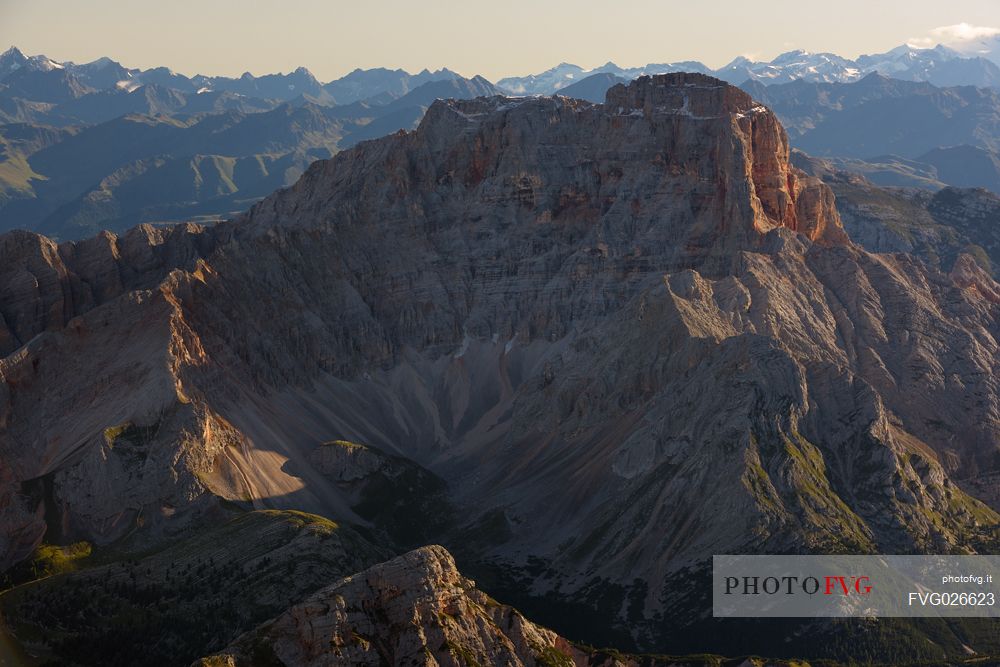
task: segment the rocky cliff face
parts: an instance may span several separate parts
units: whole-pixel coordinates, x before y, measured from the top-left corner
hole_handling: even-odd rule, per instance
[[[0,349],[5,356],[0,361],[0,444],[7,483],[0,495],[0,510],[5,528],[0,534],[0,565],[6,566],[26,556],[46,531],[45,515],[48,511],[48,540],[78,537],[107,542],[134,528],[136,521],[155,524],[194,503],[204,487],[190,469],[178,464],[188,451],[196,460],[211,456],[210,441],[232,441],[226,423],[186,398],[178,380],[177,369],[204,355],[182,322],[179,304],[171,294],[170,272],[181,267],[195,269],[197,257],[211,253],[214,237],[198,226],[179,226],[166,231],[144,226],[119,238],[107,233],[83,242],[58,246],[44,237],[20,231],[0,236]],[[151,501],[157,509],[139,519]],[[71,504],[64,490],[75,488]]]
[[[64,329],[71,319],[126,293],[155,287],[175,268],[192,269],[197,258],[208,255],[214,246],[214,237],[198,225],[180,225],[165,230],[143,225],[133,229],[121,237],[106,232],[85,241],[58,245],[46,238],[29,232],[15,231],[0,236],[0,255],[4,260],[0,268],[0,354],[7,356],[41,333]]]
[[[523,572],[533,592],[596,605],[641,647],[664,646],[664,614],[691,621],[673,575],[714,553],[746,551],[961,551],[995,548],[1000,500],[992,483],[1000,463],[1000,325],[990,276],[940,273],[905,255],[870,255],[846,239],[829,188],[789,166],[787,140],[775,117],[745,94],[707,76],[666,74],[610,89],[604,106],[564,99],[438,101],[415,131],[368,142],[311,167],[296,185],[265,200],[240,219],[210,229],[144,230],[63,247],[28,234],[2,237],[7,289],[0,296],[8,355],[0,364],[0,454],[10,467],[0,499],[8,561],[29,550],[47,525],[67,537],[108,541],[135,524],[167,533],[219,498],[260,506],[303,509],[366,523],[346,483],[362,460],[315,453],[322,442],[344,440],[412,461],[444,479],[461,519],[440,537],[471,560]]]

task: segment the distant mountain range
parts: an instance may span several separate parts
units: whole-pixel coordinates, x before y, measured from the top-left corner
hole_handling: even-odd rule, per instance
[[[792,51],[765,63],[740,58],[715,71],[694,60],[624,69],[610,62],[592,70],[565,63],[539,74],[501,79],[496,85],[482,77],[466,78],[449,69],[411,73],[381,68],[355,71],[324,84],[303,67],[286,74],[190,77],[163,67],[139,70],[105,57],[83,65],[24,54],[15,47],[0,55],[0,229],[31,228],[61,239],[81,238],[103,229],[121,230],[138,223],[227,217],[277,188],[292,184],[310,163],[361,141],[416,127],[429,105],[437,98],[463,99],[500,94],[538,95],[555,93],[601,103],[609,87],[644,74],[685,70],[706,73],[739,85],[779,114],[796,148],[831,160],[839,168],[863,173],[876,184],[938,189],[947,185],[986,187],[1000,192],[1000,88],[999,50],[980,48],[974,58],[942,46],[922,50],[905,46],[852,61],[835,55]]]
[[[612,62],[590,70],[572,64],[564,63],[538,74],[500,79],[497,85],[516,94],[528,95],[569,94],[569,87],[596,75],[601,75],[606,81],[609,75],[623,81],[643,75],[684,71],[705,73],[737,85],[750,81],[771,85],[799,80],[811,82],[846,83],[857,81],[873,73],[908,81],[924,81],[940,86],[972,85],[982,87],[1000,87],[1000,45],[988,57],[978,56],[968,57],[946,46],[924,49],[903,45],[885,53],[861,56],[855,61],[830,53],[812,53],[801,50],[787,52],[768,62],[739,57],[723,67],[714,70],[697,61],[651,64],[634,68],[622,68]]]
[[[758,100],[778,113],[796,146],[807,153],[825,156],[866,157],[891,153],[914,158],[936,147],[969,144],[995,150],[1000,148],[1000,90],[965,86],[941,88],[928,83],[903,81],[872,74],[853,84],[796,81],[785,84],[765,86],[755,81],[741,86]]]
[[[205,75],[185,76],[164,67],[143,70],[127,67],[107,57],[83,64],[56,61],[43,55],[27,56],[14,46],[0,56],[0,76],[6,97],[32,91],[26,99],[58,103],[96,91],[114,89],[130,92],[142,86],[155,85],[186,93],[231,93],[247,97],[288,101],[304,97],[319,103],[342,105],[364,100],[385,103],[429,82],[464,78],[448,68],[411,74],[401,69],[358,69],[324,85],[304,66],[290,73],[255,76],[248,72],[237,78]],[[854,82],[873,72],[905,81],[925,81],[939,86],[972,85],[982,87],[1000,87],[1000,39],[973,54],[965,54],[941,44],[929,49],[903,45],[881,54],[863,55],[854,60],[830,53],[813,53],[802,50],[787,51],[770,61],[757,61],[741,56],[715,70],[697,61],[653,63],[640,67],[624,68],[610,62],[590,70],[565,62],[541,73],[499,79],[497,86],[509,93],[524,95],[551,95],[596,74],[603,74],[629,80],[642,75],[683,71],[706,73],[736,85],[753,80],[769,85],[801,80],[812,82]]]
[[[87,64],[59,63],[43,55],[27,56],[14,46],[0,55],[0,78],[7,86],[9,77],[18,72],[34,80],[69,81],[77,91],[76,97],[97,90],[115,89],[130,92],[142,86],[151,85],[174,89],[182,93],[230,93],[250,97],[287,101],[303,97],[330,104],[345,104],[382,95],[390,99],[399,97],[427,82],[463,78],[454,72],[444,69],[434,72],[425,70],[417,74],[381,68],[355,71],[327,84],[320,83],[307,68],[301,66],[289,74],[269,74],[257,77],[247,72],[238,78],[199,75],[188,77],[164,67],[143,70],[127,67],[105,56]],[[43,78],[36,74],[55,73]]]
[[[59,64],[43,57],[26,57],[14,48],[0,58],[0,230],[14,228],[38,229],[59,238],[82,238],[104,229],[121,230],[139,223],[218,218],[238,212],[271,192],[296,181],[310,163],[361,141],[414,127],[435,98],[468,98],[498,94],[498,89],[480,76],[469,80],[447,71],[414,75],[386,70],[354,73],[328,86],[349,104],[334,105],[329,90],[311,85],[315,80],[304,68],[285,76],[188,79],[162,68],[139,73],[106,59],[86,65]],[[193,90],[192,84],[212,81],[214,88]],[[367,90],[377,94],[362,101],[353,99]],[[112,86],[96,91],[91,84]],[[287,100],[277,97],[284,88]]]

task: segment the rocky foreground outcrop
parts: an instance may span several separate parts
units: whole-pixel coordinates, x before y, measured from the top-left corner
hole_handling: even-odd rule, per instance
[[[610,90],[604,106],[563,98],[437,101],[416,130],[369,142],[313,165],[294,187],[275,193],[237,220],[208,229],[140,230],[64,246],[24,233],[0,237],[0,335],[7,356],[0,361],[0,524],[6,563],[24,556],[43,535],[108,543],[139,525],[149,534],[170,534],[221,499],[261,507],[302,509],[361,523],[355,470],[318,469],[342,459],[316,448],[339,439],[407,460],[443,479],[459,520],[439,540],[518,578],[533,594],[586,603],[639,647],[664,649],[698,616],[678,573],[715,553],[750,551],[977,551],[997,548],[1000,499],[990,484],[1000,463],[1000,312],[988,274],[944,274],[905,254],[871,255],[847,240],[827,186],[789,166],[787,137],[772,113],[743,93],[707,76],[678,74],[645,78]]]
[[[699,656],[692,659],[648,656],[640,657],[580,648],[549,629],[536,625],[516,610],[491,598],[458,571],[453,557],[441,546],[427,546],[338,581],[242,636],[224,650],[196,661],[192,667],[254,667],[259,665],[380,667],[384,665],[439,667],[489,665],[512,667],[690,667],[698,665],[728,665],[744,667],[809,667],[804,661],[726,660],[717,656]]]
[[[506,665],[517,667],[547,664],[568,665],[577,651],[571,644],[551,631],[533,624],[512,608],[501,604],[476,588],[474,583],[460,574],[451,555],[441,546],[427,546],[332,584],[241,638],[222,652],[194,663],[200,667],[262,665],[262,653],[271,658],[270,664],[305,666],[338,664],[377,667],[381,665]]]

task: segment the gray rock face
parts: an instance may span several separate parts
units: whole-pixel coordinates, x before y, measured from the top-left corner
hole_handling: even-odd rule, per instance
[[[0,456],[12,466],[2,521],[4,535],[35,535],[23,526],[39,502],[18,492],[17,483],[52,475],[60,522],[83,537],[106,539],[124,500],[170,525],[163,506],[190,508],[216,497],[356,518],[332,471],[318,471],[312,455],[320,442],[342,438],[411,459],[445,479],[469,529],[481,534],[487,516],[495,530],[476,544],[476,556],[513,567],[538,558],[551,564],[533,590],[581,598],[594,581],[634,586],[633,629],[670,607],[669,575],[716,552],[763,551],[968,551],[995,548],[1000,500],[989,490],[1000,452],[999,313],[989,276],[945,275],[906,255],[871,255],[847,240],[828,187],[788,165],[788,139],[773,115],[741,91],[700,75],[665,75],[611,88],[605,106],[564,99],[438,101],[415,131],[361,144],[309,169],[297,185],[274,194],[233,223],[139,248],[124,261],[113,255],[72,265],[61,248],[31,236],[32,254],[8,244],[20,267],[0,301],[10,353],[0,364]],[[147,427],[160,422],[144,459],[164,476],[105,464],[115,483],[98,490],[106,428],[127,423]],[[178,251],[195,239],[209,244],[199,256]],[[68,301],[80,284],[100,297]],[[107,279],[83,281],[80,266]]]

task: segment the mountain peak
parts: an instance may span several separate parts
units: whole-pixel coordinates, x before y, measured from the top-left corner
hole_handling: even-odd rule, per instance
[[[572,63],[560,62],[559,64],[547,70],[548,73],[553,74],[561,74],[567,72],[582,72],[586,70],[580,66]]]
[[[736,57],[722,68],[723,70],[733,68],[740,67],[752,64],[755,62],[749,58],[741,55]]]
[[[802,49],[795,49],[780,54],[771,61],[772,64],[779,64],[795,62],[801,59],[814,55],[807,51]]]
[[[0,58],[9,58],[26,59],[26,57],[23,53],[17,46],[12,46],[1,54],[0,53]]]
[[[963,57],[961,53],[950,47],[943,44],[937,44],[933,49],[933,51],[949,58],[959,58]]]
[[[12,46],[0,56],[0,76],[5,76],[13,72],[31,64],[31,59],[27,57],[16,47]]]
[[[86,64],[91,67],[95,69],[102,69],[109,66],[118,64],[117,62],[106,56],[102,56]]]
[[[863,76],[859,81],[859,83],[874,84],[883,84],[892,80],[891,78],[877,71],[873,71]]]

